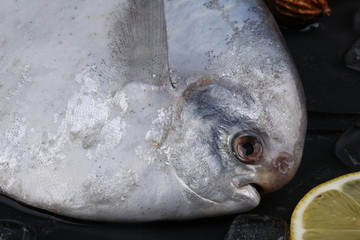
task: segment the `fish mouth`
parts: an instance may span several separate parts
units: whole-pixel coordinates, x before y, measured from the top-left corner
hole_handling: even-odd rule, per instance
[[[259,195],[263,195],[265,192],[264,188],[261,186],[257,184],[253,183],[250,183],[252,184],[248,184],[255,189],[258,193]]]
[[[234,186],[236,192],[241,192],[242,196],[243,195],[249,196],[248,197],[253,199],[257,202],[260,202],[261,194],[263,192],[263,188],[256,184],[250,183],[245,185],[239,186]]]
[[[249,186],[260,195],[262,195],[266,193],[266,189],[262,186],[260,184],[256,183],[252,177],[245,177],[241,176],[239,177],[234,177],[231,182],[231,185],[236,189],[242,189],[247,186]]]

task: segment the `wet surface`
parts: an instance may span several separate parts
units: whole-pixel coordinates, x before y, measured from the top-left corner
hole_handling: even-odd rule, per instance
[[[360,2],[351,0],[338,1],[330,0],[329,4],[332,9],[332,16],[321,19],[319,26],[304,32],[285,30],[283,32],[301,76],[307,100],[308,114],[309,120],[303,160],[299,170],[294,179],[281,190],[264,196],[259,206],[249,213],[280,218],[289,223],[292,212],[298,201],[313,187],[332,178],[357,170],[340,160],[335,153],[335,145],[337,141],[337,152],[342,151],[348,142],[354,142],[346,136],[345,131],[354,127],[360,119],[360,72],[347,68],[344,62],[345,55],[360,37],[359,26],[354,27],[355,15],[360,7]],[[0,239],[45,239],[127,239],[131,240],[164,239],[200,239],[217,240],[224,239],[229,228],[236,215],[189,221],[133,224],[84,222],[55,216],[23,206],[5,197],[0,197],[0,236],[7,236]]]

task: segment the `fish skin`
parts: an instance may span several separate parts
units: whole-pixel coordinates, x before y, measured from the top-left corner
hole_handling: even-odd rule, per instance
[[[30,1],[5,2],[0,10],[0,164],[0,189],[2,193],[24,203],[59,214],[82,219],[109,221],[145,221],[195,218],[247,211],[259,205],[260,195],[251,184],[260,185],[263,193],[277,190],[291,180],[300,164],[306,126],[306,115],[303,92],[295,67],[272,17],[261,0],[222,0],[204,1],[176,0],[82,1],[51,2],[43,0]],[[264,153],[257,164],[245,164],[235,158],[230,145],[232,138],[240,133],[252,134],[260,138]]]

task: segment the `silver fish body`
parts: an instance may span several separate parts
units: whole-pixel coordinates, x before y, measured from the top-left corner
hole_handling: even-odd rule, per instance
[[[172,0],[70,1],[5,1],[0,10],[0,187],[1,193],[32,206],[75,218],[110,221],[144,221],[195,218],[247,211],[259,205],[260,194],[277,190],[291,180],[300,164],[306,125],[306,117],[303,94],[297,73],[273,19],[261,0],[228,0],[208,1]]]

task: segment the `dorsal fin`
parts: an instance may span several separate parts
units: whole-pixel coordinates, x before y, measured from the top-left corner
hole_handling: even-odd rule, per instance
[[[125,13],[116,24],[115,31],[115,36],[114,43],[112,47],[117,59],[124,63],[126,69],[125,73],[128,81],[142,81],[157,85],[161,85],[170,84],[168,62],[168,56],[167,39],[163,0],[128,0],[128,8]]]

